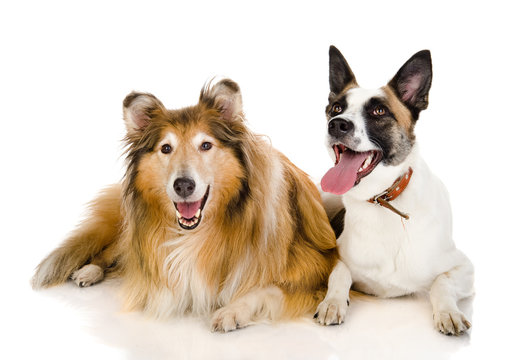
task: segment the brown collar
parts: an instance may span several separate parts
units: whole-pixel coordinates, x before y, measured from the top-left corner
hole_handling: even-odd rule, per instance
[[[395,199],[404,191],[408,184],[414,171],[410,167],[407,172],[398,178],[397,179],[392,186],[380,194],[375,196],[368,200],[370,203],[377,204],[386,208],[394,212],[408,221],[409,215],[401,212],[392,206],[389,202]]]

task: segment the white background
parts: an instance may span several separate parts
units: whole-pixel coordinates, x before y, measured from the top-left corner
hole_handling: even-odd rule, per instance
[[[0,192],[2,258],[1,265],[1,335],[0,358],[149,359],[175,358],[224,359],[334,359],[357,358],[429,359],[514,358],[515,295],[515,224],[516,220],[515,158],[516,100],[515,12],[509,2],[495,1],[428,1],[251,2],[59,1],[3,1],[0,5]],[[85,204],[104,186],[120,180],[123,174],[121,101],[132,90],[152,92],[171,109],[194,104],[205,81],[216,75],[229,76],[240,84],[249,125],[256,131],[268,135],[276,147],[317,180],[332,164],[322,144],[325,130],[324,109],[328,92],[328,45],[335,44],[346,57],[361,85],[374,88],[385,84],[414,52],[426,48],[432,50],[434,73],[429,109],[422,113],[416,131],[424,157],[449,188],[455,220],[454,235],[458,247],[471,258],[476,268],[476,300],[462,304],[473,317],[472,334],[459,338],[444,337],[433,330],[430,306],[424,298],[353,301],[346,324],[339,327],[320,328],[309,319],[280,325],[260,325],[227,335],[211,334],[204,319],[173,319],[164,323],[147,320],[139,314],[120,314],[115,284],[104,284],[81,290],[70,284],[49,291],[33,292],[28,282],[37,263],[61,242],[82,216]]]

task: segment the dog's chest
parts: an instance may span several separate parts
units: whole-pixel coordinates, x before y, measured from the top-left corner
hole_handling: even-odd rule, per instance
[[[430,279],[428,272],[422,264],[428,260],[420,241],[418,231],[412,219],[408,221],[382,207],[365,202],[352,201],[344,203],[347,209],[345,220],[345,227],[343,233],[338,240],[340,254],[350,269],[356,290],[384,297],[400,296],[420,290],[427,285]]]
[[[166,276],[169,290],[167,295],[170,309],[179,314],[189,312],[196,314],[206,314],[211,312],[222,304],[228,303],[240,286],[241,280],[241,274],[245,272],[239,268],[246,263],[239,263],[234,266],[238,269],[221,278],[222,265],[219,261],[215,260],[216,256],[203,256],[203,250],[202,241],[193,237],[181,237],[167,243],[168,254],[165,259]]]
[[[215,306],[216,299],[215,298],[216,289],[208,284],[204,275],[199,269],[198,260],[200,247],[197,240],[187,237],[179,237],[166,243],[167,255],[164,262],[164,269],[168,285],[166,305],[175,313],[180,314],[187,312],[191,312],[197,314],[205,314],[211,312]]]

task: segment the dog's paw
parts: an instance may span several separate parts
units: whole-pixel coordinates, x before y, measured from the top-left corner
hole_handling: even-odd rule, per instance
[[[338,325],[343,323],[347,309],[350,303],[348,299],[344,300],[332,299],[324,299],[318,306],[314,317],[319,324],[324,325]]]
[[[90,286],[100,281],[104,278],[104,272],[100,266],[92,264],[89,264],[82,267],[71,275],[71,279],[80,287],[85,287]]]
[[[218,310],[213,314],[211,324],[211,330],[214,332],[224,332],[224,333],[243,328],[249,325],[251,321],[250,315],[246,310],[242,309],[227,307],[223,307]]]
[[[440,312],[433,313],[434,324],[437,329],[442,333],[446,335],[461,335],[467,331],[471,327],[471,323],[467,319],[464,314],[458,311],[444,311]]]

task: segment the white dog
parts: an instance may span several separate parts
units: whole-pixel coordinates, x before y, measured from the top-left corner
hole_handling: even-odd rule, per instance
[[[419,52],[409,59],[387,85],[375,90],[368,90],[359,87],[349,66],[337,48],[330,47],[330,87],[329,104],[326,110],[328,122],[328,148],[336,164],[322,179],[321,184],[324,199],[328,214],[344,221],[344,228],[337,240],[341,259],[330,276],[328,293],[318,308],[315,317],[319,323],[326,325],[342,323],[349,303],[349,291],[351,287],[365,293],[382,297],[396,297],[417,292],[429,291],[435,326],[441,333],[459,335],[468,330],[471,324],[457,306],[458,300],[473,295],[473,266],[467,257],[455,247],[452,239],[451,212],[446,188],[431,172],[419,154],[415,141],[414,128],[420,112],[427,107],[432,77],[431,53],[425,50]]]

